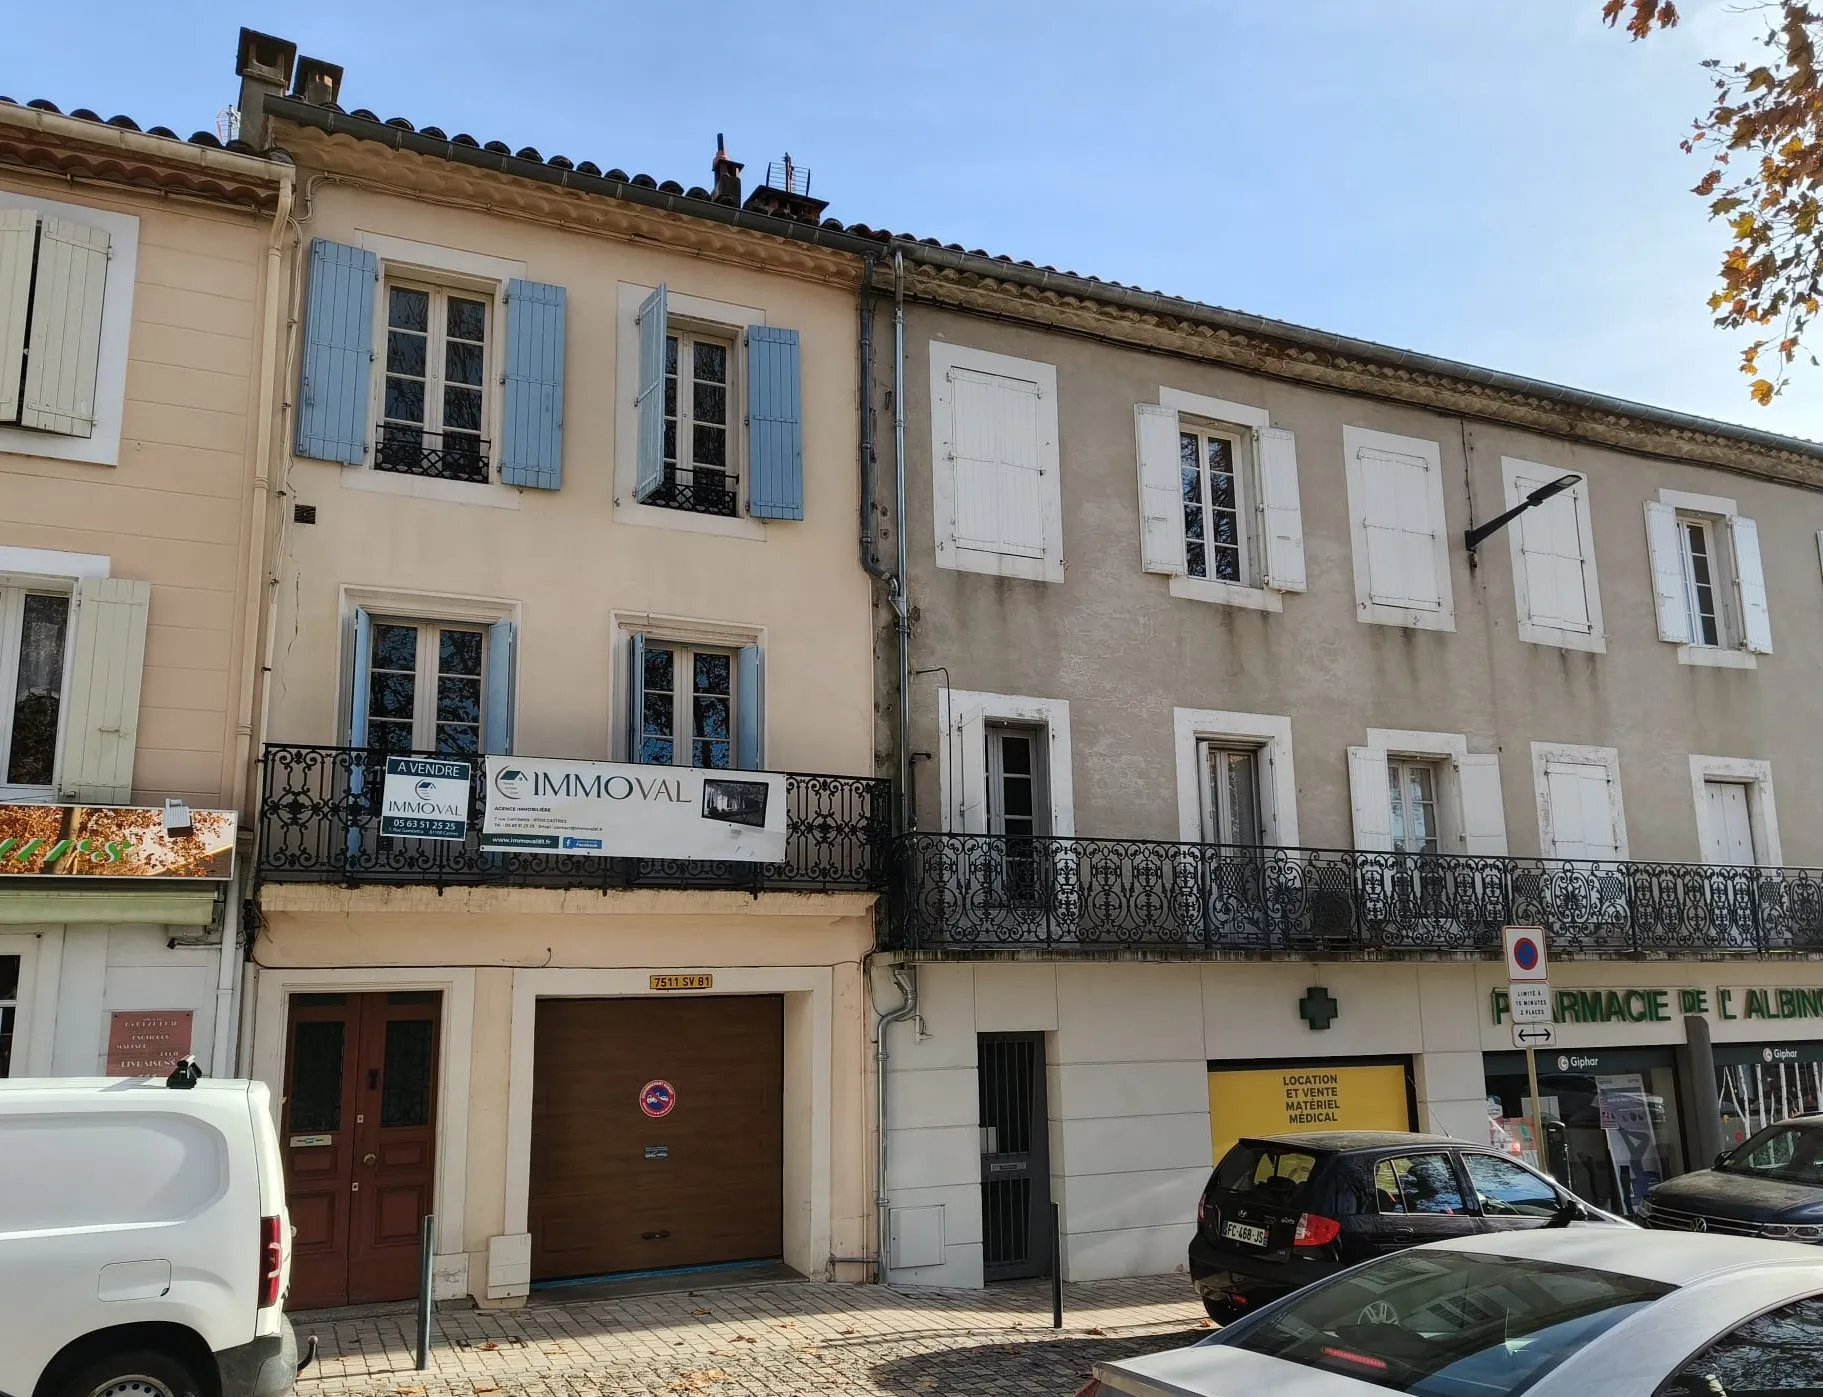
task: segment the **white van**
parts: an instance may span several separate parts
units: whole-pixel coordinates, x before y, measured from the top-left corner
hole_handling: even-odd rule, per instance
[[[289,1276],[291,1242],[280,1156],[265,1085],[242,1080],[194,1080],[180,1073],[167,1082],[158,1078],[0,1080],[0,1397],[275,1397],[293,1390],[297,1367],[296,1340],[281,1307]]]

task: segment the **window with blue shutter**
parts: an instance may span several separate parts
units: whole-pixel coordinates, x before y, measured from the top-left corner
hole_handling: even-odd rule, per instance
[[[644,764],[686,766],[710,769],[759,769],[763,729],[763,676],[759,648],[699,648],[644,634],[634,634],[629,645],[627,760]]]
[[[485,695],[482,711],[482,752],[491,755],[508,755],[513,751],[516,653],[516,627],[512,620],[501,620],[488,627],[485,673]]]
[[[799,337],[797,331],[756,325],[747,327],[748,366],[749,512],[756,519],[803,520],[804,506]]]
[[[359,466],[367,458],[366,430],[373,355],[377,262],[374,252],[315,238],[311,245],[300,392],[296,415],[296,454],[306,457]]]
[[[507,485],[552,490],[561,488],[566,299],[565,288],[516,279],[507,284],[503,443],[500,478]]]
[[[636,402],[637,412],[636,498],[643,502],[664,486],[664,449],[667,318],[667,287],[661,283],[643,303],[638,311],[639,371]]]

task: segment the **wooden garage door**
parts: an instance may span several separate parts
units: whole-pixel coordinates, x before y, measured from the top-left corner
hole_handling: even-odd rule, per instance
[[[536,1013],[530,1209],[533,1279],[595,1275],[775,1257],[782,1253],[783,1004],[780,997],[708,997],[700,998],[539,999]],[[655,1118],[640,1107],[643,1090],[654,1081],[670,1085],[675,1102],[667,1114]]]

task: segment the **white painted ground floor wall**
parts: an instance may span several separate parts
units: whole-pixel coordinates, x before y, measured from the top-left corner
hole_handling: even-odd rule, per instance
[[[10,1076],[100,1076],[105,1072],[110,1018],[112,1013],[141,1010],[190,1010],[193,1014],[192,1052],[207,1071],[211,1070],[222,991],[219,934],[194,926],[76,923],[0,926],[0,955],[19,955],[21,965]],[[205,936],[218,938],[211,944],[195,944]]]
[[[1483,1053],[1511,1051],[1510,1026],[1494,1023],[1490,998],[1504,971],[1490,963],[1052,963],[920,964],[918,1017],[888,1028],[888,1195],[892,1211],[940,1207],[942,1264],[903,1268],[887,1266],[892,1283],[971,1287],[983,1284],[977,1034],[1011,1032],[1044,1033],[1052,1199],[1060,1205],[1065,1278],[1074,1280],[1167,1273],[1184,1268],[1197,1199],[1212,1165],[1208,1069],[1211,1062],[1401,1056],[1411,1059],[1419,1129],[1485,1142],[1489,1130]],[[1577,962],[1554,967],[1554,988],[1739,986],[1737,1014],[1750,985],[1823,986],[1823,963]],[[1683,1042],[1683,1019],[1675,1011],[1665,1022],[1560,1025],[1559,1047],[1610,1047]],[[1823,1037],[1823,1020],[1725,1021],[1710,1015],[1716,1042]],[[1315,1031],[1298,1015],[1298,1001],[1316,984],[1326,987],[1340,1007],[1330,1028]],[[892,989],[875,987],[880,1004],[896,1002]]]

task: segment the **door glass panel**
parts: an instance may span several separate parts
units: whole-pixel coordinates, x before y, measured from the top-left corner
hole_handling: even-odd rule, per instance
[[[69,605],[68,596],[30,593],[23,598],[22,627],[7,776],[9,783],[28,785],[50,785],[53,776]]]
[[[648,645],[644,654],[644,670],[642,678],[643,709],[639,717],[641,741],[636,760],[646,764],[675,765],[675,679],[676,657],[672,650]]]
[[[730,769],[732,765],[733,656],[723,653],[704,652],[693,657],[692,729],[692,765],[699,768]]]
[[[375,624],[372,628],[369,685],[368,747],[384,751],[412,751],[417,685],[418,627],[392,624]]]
[[[1395,1164],[1403,1161],[1383,1160],[1375,1168],[1375,1187],[1377,1211],[1382,1214],[1402,1214],[1406,1212],[1401,1185]]]
[[[1464,1154],[1464,1161],[1484,1215],[1488,1217],[1526,1217],[1542,1219],[1552,1216],[1560,1206],[1557,1194],[1545,1181],[1518,1165],[1486,1155]]]
[[[483,637],[479,631],[444,629],[439,633],[435,747],[439,753],[451,755],[472,755],[479,752],[483,658]]]
[[[430,1122],[430,1111],[433,1023],[425,1019],[388,1021],[386,1028],[382,1084],[381,1125],[386,1128],[424,1126]]]
[[[289,1106],[289,1132],[298,1134],[333,1133],[341,1128],[346,1025],[339,1021],[314,1021],[296,1023],[293,1036],[291,1096]]]

